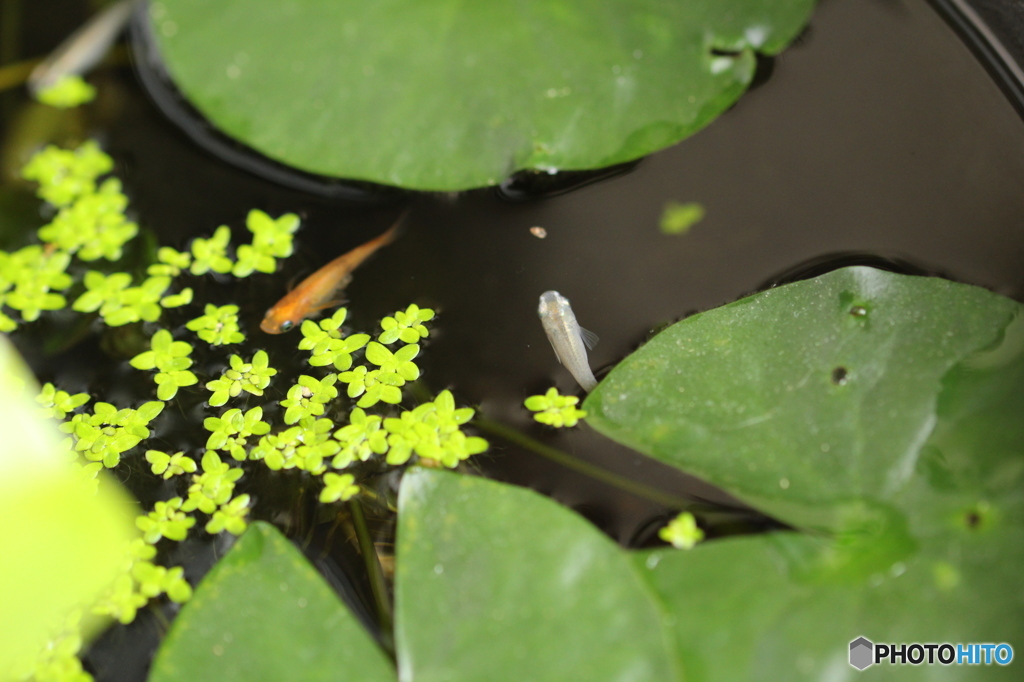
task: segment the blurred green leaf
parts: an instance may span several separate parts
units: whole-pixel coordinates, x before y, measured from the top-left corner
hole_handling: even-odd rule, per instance
[[[171,76],[182,93],[221,130],[271,158],[306,171],[426,190],[458,190],[497,183],[519,169],[582,169],[604,167],[638,158],[690,136],[728,108],[749,86],[755,70],[755,51],[775,55],[799,33],[814,7],[814,0],[719,0],[715,2],[648,0],[595,3],[584,0],[531,0],[515,3],[422,2],[410,0],[394,3],[321,2],[317,0],[164,0],[151,11],[154,33]]]
[[[4,558],[0,562],[0,678],[16,677],[32,662],[51,636],[58,634],[72,610],[87,607],[122,571],[124,547],[134,535],[133,518],[136,511],[120,488],[108,482],[95,489],[75,464],[62,455],[54,423],[39,416],[33,396],[39,389],[6,338],[0,338],[0,428],[4,435],[4,447],[0,449],[0,546]]]

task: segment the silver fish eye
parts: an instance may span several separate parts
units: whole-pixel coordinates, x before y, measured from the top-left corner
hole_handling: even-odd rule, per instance
[[[288,332],[294,327],[294,323],[289,320],[283,321],[280,327],[282,332]]]

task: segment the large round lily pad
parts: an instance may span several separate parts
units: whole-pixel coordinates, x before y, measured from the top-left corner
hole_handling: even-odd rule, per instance
[[[770,55],[783,49],[805,25],[815,0],[623,0],[609,4],[575,0],[526,0],[514,3],[405,0],[370,2],[303,0],[164,0],[151,4],[153,28],[171,78],[193,105],[222,131],[275,160],[309,172],[426,190],[455,190],[494,184],[518,169],[591,169],[628,161],[673,144],[695,132],[732,104],[750,83],[755,67],[754,50]]]

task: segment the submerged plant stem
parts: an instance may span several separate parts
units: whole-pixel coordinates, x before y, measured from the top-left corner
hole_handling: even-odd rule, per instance
[[[393,655],[394,651],[393,636],[393,616],[385,578],[366,521],[362,506],[358,499],[353,498],[347,503],[352,516],[352,520],[369,580],[381,631],[382,643],[386,650]]]
[[[642,498],[676,509],[689,509],[695,506],[693,500],[664,492],[655,488],[619,475],[559,450],[540,443],[519,431],[500,423],[484,418],[475,418],[471,423],[483,431],[530,450],[565,467],[576,471]]]

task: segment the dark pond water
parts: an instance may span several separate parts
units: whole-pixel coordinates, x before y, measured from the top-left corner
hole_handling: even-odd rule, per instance
[[[811,263],[812,270],[878,257],[988,288],[1024,300],[1024,192],[1024,126],[1016,111],[969,50],[924,0],[824,0],[799,43],[762,69],[762,84],[707,129],[679,145],[644,160],[629,172],[556,197],[511,202],[491,190],[413,197],[404,235],[359,270],[348,291],[352,327],[372,332],[381,317],[412,302],[436,307],[442,313],[421,362],[431,394],[450,386],[461,404],[478,405],[482,414],[574,457],[650,488],[646,495],[631,494],[489,434],[493,449],[473,463],[485,475],[539,490],[587,517],[626,546],[648,542],[655,525],[692,499],[736,505],[726,494],[606,440],[586,426],[556,434],[532,422],[521,401],[555,383],[565,393],[579,390],[554,357],[536,316],[537,297],[552,288],[570,298],[579,321],[602,337],[590,360],[595,368],[609,368],[667,322],[737,299]],[[96,135],[114,159],[140,222],[162,243],[180,247],[226,223],[243,239],[244,214],[254,206],[275,215],[292,210],[304,217],[295,255],[275,277],[254,277],[241,284],[195,279],[196,300],[240,303],[250,343],[268,348],[274,365],[301,368],[295,335],[268,338],[256,328],[263,311],[281,295],[288,282],[386,229],[407,201],[371,206],[334,202],[278,187],[212,158],[166,120],[140,90],[129,67],[105,69],[95,76],[101,96],[80,121],[54,126]],[[286,478],[252,482],[264,495],[258,512],[289,530],[353,606],[368,619],[369,601],[354,551],[330,521],[317,525],[310,500],[292,496],[302,481]],[[58,318],[17,339],[39,376],[76,391],[91,387],[116,402],[135,402],[152,384],[106,351],[120,339],[87,340],[57,354],[43,352],[40,337],[67,328]],[[151,611],[127,628],[114,628],[94,648],[89,661],[103,680],[142,680],[164,623]],[[83,3],[23,3],[17,55],[46,53],[87,14]],[[206,392],[195,390],[160,419],[158,437],[168,448],[195,447],[206,438],[195,420]],[[699,201],[708,216],[685,236],[663,236],[656,225],[667,201]],[[197,579],[226,547],[192,540],[174,551]],[[23,95],[6,93],[0,103],[6,155],[14,154],[10,135],[26,126]],[[4,188],[8,222],[37,221],[16,189]],[[145,502],[164,495],[127,467],[127,482]],[[200,312],[191,308],[168,319],[178,325]],[[374,525],[386,543],[390,523],[383,517]],[[545,240],[531,235],[533,225],[547,229]],[[273,513],[275,500],[285,500],[286,511]]]

